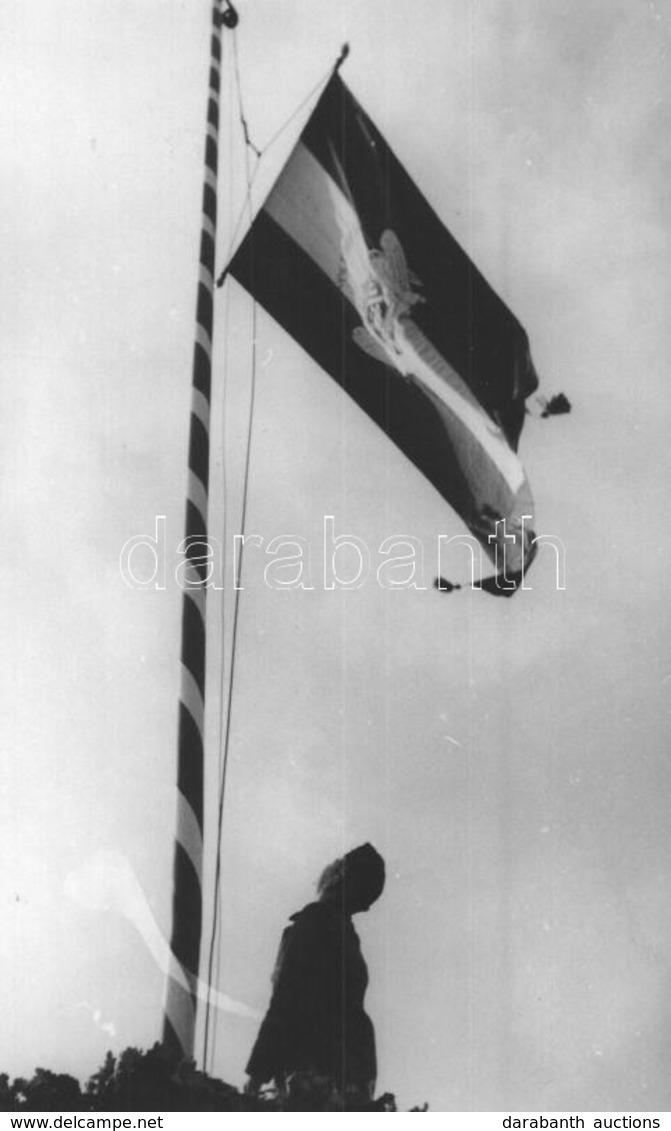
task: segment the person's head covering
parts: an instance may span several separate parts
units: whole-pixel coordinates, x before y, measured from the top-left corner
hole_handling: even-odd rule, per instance
[[[328,866],[321,875],[317,887],[320,900],[333,903],[342,902],[346,911],[350,914],[366,910],[377,900],[383,891],[385,880],[385,869],[384,860],[371,844],[367,843],[354,849]]]

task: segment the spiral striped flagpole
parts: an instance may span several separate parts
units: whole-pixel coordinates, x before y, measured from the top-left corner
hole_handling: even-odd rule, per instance
[[[181,675],[178,735],[177,815],[174,860],[173,913],[171,943],[171,966],[167,980],[163,1035],[164,1046],[175,1059],[193,1058],[202,922],[204,723],[206,649],[206,606],[210,404],[212,358],[220,84],[222,25],[231,28],[237,23],[237,15],[230,3],[214,0],[212,23],[199,266],[189,442],[185,538],[185,561],[181,653]]]

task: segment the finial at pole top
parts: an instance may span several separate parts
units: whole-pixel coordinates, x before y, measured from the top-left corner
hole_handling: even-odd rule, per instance
[[[334,68],[334,71],[338,71],[341,66],[349,55],[350,48],[348,43],[344,43],[341,49],[340,55],[336,61]]]
[[[230,1],[231,0],[226,0],[226,7],[220,14],[221,23],[229,29],[233,29],[237,26],[239,19],[238,13]]]

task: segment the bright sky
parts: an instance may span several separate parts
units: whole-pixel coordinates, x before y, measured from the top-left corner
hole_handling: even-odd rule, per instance
[[[261,313],[247,530],[264,538],[299,533],[314,546],[314,592],[276,592],[263,585],[264,551],[249,550],[241,604],[223,854],[222,993],[263,1012],[276,946],[287,916],[308,900],[323,864],[363,840],[371,840],[387,859],[389,882],[382,900],[357,922],[371,974],[369,1007],[379,1038],[380,1088],[435,1109],[670,1109],[671,845],[668,835],[668,655],[669,299],[670,9],[661,1],[421,0],[240,0],[239,55],[250,132],[261,148],[325,72],[346,38],[353,49],[342,74],[441,217],[527,328],[544,393],[566,392],[575,409],[569,417],[527,421],[520,450],[536,497],[538,532],[560,537],[566,547],[566,590],[556,591],[553,552],[542,548],[525,592],[507,602],[469,591],[442,597],[432,590],[438,534],[463,530],[441,499],[307,357]],[[86,1077],[111,1049],[151,1044],[161,1032],[161,943],[170,927],[180,592],[172,579],[182,527],[209,31],[209,4],[158,0],[13,0],[0,16],[1,132],[7,172],[2,182],[2,501],[5,518],[2,750],[5,766],[0,828],[5,985],[0,1070],[24,1075],[40,1065]],[[233,285],[218,297],[212,532],[230,542],[239,518],[250,374],[251,302]],[[320,538],[325,514],[375,550],[389,534],[413,534],[426,548],[426,591],[322,591]],[[127,538],[154,532],[156,515],[166,515],[168,582],[165,591],[130,589],[119,576],[118,555]],[[221,617],[230,633],[231,577],[211,603],[209,829],[214,815],[219,737]],[[243,159],[238,129],[225,107],[222,164],[220,263],[241,205]],[[215,1072],[240,1083],[257,1022],[222,1010],[217,1021]],[[290,129],[265,159],[266,183],[291,139]],[[232,93],[230,39],[224,94]]]

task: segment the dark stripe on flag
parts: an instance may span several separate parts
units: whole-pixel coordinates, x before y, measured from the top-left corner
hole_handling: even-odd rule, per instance
[[[264,211],[255,220],[253,241],[247,237],[229,268],[236,279],[253,294],[281,325],[387,434],[450,503],[464,512],[466,500],[471,500],[470,509],[476,517],[471,492],[450,446],[445,443],[445,427],[432,403],[416,385],[362,351],[352,338],[353,330],[362,324],[357,312],[312,260]]]
[[[413,308],[413,319],[437,349],[461,375],[486,410],[500,424],[512,446],[516,448],[524,417],[524,400],[537,386],[537,378],[529,357],[527,336],[522,326],[482,276],[419,191],[371,121],[336,74],[328,85],[302,135],[302,141],[352,203],[360,220],[369,248],[378,248],[384,230],[393,230],[406,254],[409,266],[421,282],[420,292],[427,301]]]

